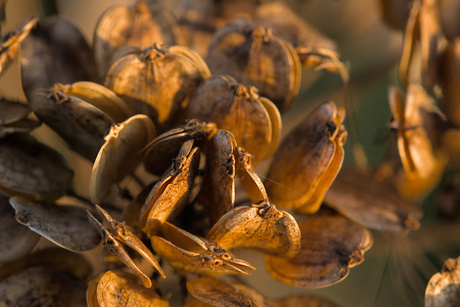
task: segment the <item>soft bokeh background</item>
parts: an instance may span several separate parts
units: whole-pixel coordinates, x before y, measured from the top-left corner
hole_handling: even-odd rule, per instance
[[[265,271],[262,255],[255,252],[236,252],[259,269],[245,280],[269,297],[280,297],[296,293],[313,293],[327,297],[342,306],[422,306],[424,290],[429,279],[440,267],[445,259],[458,255],[460,245],[459,228],[456,224],[439,224],[433,213],[438,192],[434,192],[423,204],[427,214],[420,230],[409,234],[375,234],[374,247],[365,254],[365,261],[351,270],[346,280],[336,285],[316,290],[298,289],[275,282]],[[361,141],[366,151],[370,165],[376,166],[389,155],[393,138],[388,127],[391,117],[387,100],[388,86],[397,84],[396,71],[402,43],[402,34],[390,28],[381,21],[378,0],[324,0],[292,1],[288,3],[310,23],[337,42],[344,61],[350,70],[353,100],[355,107],[351,116],[358,128]],[[302,89],[292,108],[283,118],[285,132],[305,117],[309,110],[326,99],[334,100],[339,105],[344,104],[340,78],[332,73],[320,73],[304,70]],[[90,42],[98,18],[107,7],[118,4],[130,4],[135,1],[83,0],[78,1],[62,0],[56,2],[59,13],[77,23]],[[12,28],[20,22],[31,16],[44,14],[41,1],[21,0],[8,0],[6,6],[6,21],[1,24],[3,33]],[[0,96],[24,101],[20,85],[19,66],[16,61],[0,79]],[[45,141],[57,146],[68,156],[75,169],[89,170],[91,166],[68,151],[58,137],[41,127],[42,134],[52,135]],[[88,179],[88,172],[79,172],[77,179],[84,186]],[[348,143],[346,149],[346,163],[354,163]]]

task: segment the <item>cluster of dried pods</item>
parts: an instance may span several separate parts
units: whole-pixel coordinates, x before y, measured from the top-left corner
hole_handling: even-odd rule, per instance
[[[302,288],[317,288],[335,284],[347,276],[350,268],[360,263],[373,242],[370,230],[397,231],[417,229],[422,212],[418,205],[399,195],[410,188],[401,189],[365,170],[342,166],[347,132],[344,126],[345,110],[329,100],[314,108],[304,120],[281,140],[281,116],[291,105],[299,90],[302,66],[338,72],[346,82],[347,75],[335,45],[280,2],[260,4],[256,1],[183,1],[175,16],[166,9],[139,1],[132,6],[114,6],[100,17],[91,47],[78,28],[64,17],[34,18],[3,36],[0,52],[0,74],[15,57],[20,60],[22,87],[28,104],[0,100],[0,182],[2,221],[0,236],[0,303],[19,305],[42,299],[44,304],[107,306],[169,306],[161,280],[177,273],[187,283],[183,301],[189,306],[295,306],[306,305],[335,306],[327,300],[306,295],[274,300],[264,297],[232,275],[249,275],[254,266],[229,251],[245,248],[255,249],[265,254],[266,270],[279,282]],[[404,173],[405,186],[416,186],[426,192],[439,177],[448,158],[431,144],[424,112],[443,114],[431,104],[422,87],[413,83],[409,68],[416,44],[420,41],[424,69],[448,69],[455,58],[455,44],[425,54],[425,44],[432,42],[432,29],[425,33],[419,18],[431,18],[431,11],[415,2],[408,21],[405,53],[409,61],[402,64],[401,73],[408,92],[405,105],[402,92],[392,87],[390,98]],[[76,196],[73,186],[74,172],[59,153],[28,134],[42,122],[57,133],[73,151],[93,163],[88,191],[90,203],[68,204],[69,197]],[[84,256],[74,253],[91,250],[102,242],[105,247],[101,257],[102,271],[94,273]],[[439,81],[446,99],[456,86],[455,80],[425,80],[433,86]],[[262,180],[254,169],[260,162],[273,156],[266,180]],[[33,251],[41,235],[60,247]],[[444,133],[458,133],[451,128]]]

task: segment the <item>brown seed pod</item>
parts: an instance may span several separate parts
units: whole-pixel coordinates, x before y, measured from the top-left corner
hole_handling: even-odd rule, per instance
[[[94,163],[90,180],[89,192],[90,198],[93,203],[100,203],[105,200],[113,185],[118,182],[129,173],[134,171],[136,166],[141,163],[142,149],[154,138],[156,133],[154,125],[150,118],[145,115],[140,114],[131,117],[122,123],[112,125],[109,133],[105,138],[105,143],[99,151]]]
[[[418,220],[422,217],[423,213],[419,205],[411,201],[406,200],[399,196],[397,190],[386,182],[378,181],[372,174],[355,168],[348,167],[342,169],[326,194],[325,199],[326,204],[352,220],[368,228],[383,231],[401,231],[407,229],[415,230],[419,228],[420,224]]]
[[[33,93],[30,99],[29,104],[37,117],[49,126],[65,140],[73,150],[89,160],[94,161],[101,147],[104,143],[104,137],[115,120],[101,110],[86,102],[76,97],[66,95],[60,91],[48,90],[38,90]]]
[[[350,268],[361,263],[364,260],[363,255],[371,246],[373,242],[371,234],[366,228],[352,222],[343,216],[324,213],[326,214],[317,214],[305,220],[299,224],[301,233],[301,248],[299,253],[293,258],[282,258],[266,255],[266,267],[271,276],[275,279],[285,284],[305,288],[316,288],[325,287],[339,282],[347,276]]]
[[[253,164],[255,165],[262,160],[272,154],[278,145],[281,128],[282,127],[280,115],[276,108],[268,99],[258,96],[257,91],[254,87],[247,87],[236,82],[232,77],[226,76],[214,76],[205,80],[193,96],[190,105],[188,112],[187,117],[192,118],[197,118],[201,120],[215,122],[218,127],[229,131],[233,134],[238,144],[254,155]]]
[[[36,245],[40,237],[39,235],[31,231],[26,227],[18,223],[14,217],[14,211],[9,204],[9,201],[7,197],[0,194],[0,214],[2,223],[0,225],[0,264],[14,260],[28,254]],[[4,269],[0,270],[3,272]]]
[[[188,140],[193,139],[195,144],[200,144],[202,140],[210,139],[217,130],[215,123],[206,123],[195,120],[187,120],[185,126],[178,128],[171,129],[155,138],[144,150],[144,167],[150,172],[157,175],[161,175],[171,166],[171,162],[179,153],[182,144]]]
[[[86,306],[85,296],[86,282],[71,275],[51,267],[32,267],[11,276],[0,283],[0,305],[7,306],[30,306],[34,305],[49,306],[67,306],[71,307]]]
[[[1,140],[0,145],[0,165],[2,165],[0,180],[0,189],[4,195],[11,196],[21,194],[32,196],[55,197],[61,194],[69,188],[73,178],[73,172],[67,166],[62,156],[49,147],[39,143],[33,138],[25,136],[10,136]]]
[[[250,200],[254,203],[267,200],[268,198],[264,185],[262,181],[254,169],[252,161],[254,156],[247,152],[241,147],[235,147],[236,171],[238,179],[239,178],[242,185],[248,194]]]
[[[300,83],[300,61],[293,47],[287,42],[272,34],[271,28],[258,27],[247,19],[240,18],[229,23],[214,34],[210,44],[206,60],[213,74],[230,75],[240,82],[247,86],[255,86],[259,91],[261,96],[266,97],[272,101],[282,113],[288,109],[299,89]]]
[[[1,37],[0,46],[0,76],[7,68],[10,64],[16,57],[18,51],[23,40],[27,37],[38,21],[38,18],[34,17],[24,23],[15,29],[7,33]]]
[[[413,0],[380,0],[379,3],[383,19],[389,25],[399,30],[403,30],[405,27],[410,15],[410,10],[413,2],[416,2]]]
[[[81,252],[89,250],[97,246],[100,242],[99,234],[90,224],[87,219],[87,215],[84,209],[80,207],[40,203],[20,196],[15,196],[10,199],[10,204],[15,210],[15,216],[17,221],[31,230],[37,233],[59,246],[66,249],[77,252]]]
[[[27,133],[39,126],[41,123],[35,120],[29,119],[27,117],[32,110],[26,105],[21,103],[0,99],[0,138],[4,137],[10,134],[17,133]]]
[[[444,264],[441,273],[434,274],[428,283],[425,294],[425,306],[428,307],[451,306],[456,306],[459,304],[459,300],[460,270],[460,258],[455,259],[447,259]]]
[[[345,114],[344,108],[336,108],[335,104],[329,101],[322,104],[310,113],[301,124],[289,133],[281,143],[272,163],[267,176],[269,179],[265,183],[269,197],[274,204],[289,208],[294,208],[302,213],[313,213],[318,210],[327,190],[334,180],[341,167],[344,155],[343,147],[347,134],[342,124]]]
[[[120,5],[111,7],[103,13],[98,22],[94,34],[93,45],[95,57],[98,67],[98,73],[103,79],[112,63],[114,53],[120,48],[127,45],[137,46],[141,48],[146,48],[151,46],[155,43],[161,43],[169,46],[176,45],[184,45],[185,43],[183,35],[177,24],[176,20],[172,13],[161,7],[149,5],[144,1],[137,1],[133,6],[124,6]]]
[[[240,259],[234,257],[231,253],[224,249],[214,242],[198,237],[167,222],[162,223],[162,232],[165,238],[154,236],[151,239],[153,249],[163,258],[167,260],[170,264],[182,273],[192,272],[210,275],[231,274],[240,274],[251,275],[246,271],[256,269],[248,263]]]
[[[265,253],[281,257],[293,257],[300,251],[300,232],[298,224],[292,216],[286,211],[278,210],[271,204],[267,201],[249,206],[240,206],[235,208],[223,216],[212,228],[207,235],[206,238],[215,242],[226,249],[246,247],[258,249]]]
[[[199,160],[199,151],[197,147],[193,147],[193,140],[189,140],[184,143],[170,170],[165,173],[162,178],[154,187],[148,196],[140,212],[140,227],[144,229],[147,234],[152,235],[157,234],[163,222],[173,219],[182,209],[186,204],[197,172]]]
[[[69,21],[63,17],[58,16],[54,16],[39,21],[34,28],[21,44],[21,76],[22,86],[25,96],[29,99],[33,91],[39,88],[48,88],[53,87],[55,83],[59,82],[65,84],[70,84],[74,82],[84,80],[93,82],[96,78],[96,74],[94,61],[90,47],[83,35],[77,27]]]
[[[101,278],[97,285],[96,295],[97,297],[98,306],[103,307],[114,307],[118,306],[131,307],[139,306],[162,307],[166,307],[170,305],[167,301],[162,299],[156,291],[154,287],[147,289],[140,284],[135,276],[125,272],[118,270],[116,271],[107,271]]]
[[[157,44],[138,55],[132,53],[120,59],[112,65],[105,80],[105,85],[112,90],[128,103],[133,110],[139,110],[151,117],[161,132],[169,129],[185,120],[185,113],[192,95],[204,78],[208,77],[208,71],[203,71],[202,67],[196,62],[195,55],[187,57],[182,49],[180,53],[174,52],[174,49],[162,48]],[[146,108],[151,110],[145,113]]]

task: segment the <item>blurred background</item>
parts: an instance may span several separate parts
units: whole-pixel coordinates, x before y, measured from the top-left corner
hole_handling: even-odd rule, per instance
[[[338,284],[323,289],[309,290],[290,287],[274,281],[265,270],[262,255],[255,252],[239,252],[235,253],[259,269],[245,279],[263,294],[272,298],[303,293],[311,293],[327,297],[341,306],[423,306],[424,293],[427,282],[433,274],[439,271],[444,261],[449,257],[457,257],[460,253],[460,226],[456,223],[440,222],[434,210],[442,188],[442,181],[440,186],[425,199],[419,201],[426,213],[421,229],[415,232],[396,234],[374,233],[374,246],[365,255],[365,261],[356,267],[352,268],[348,277]],[[391,116],[387,96],[389,85],[398,85],[397,68],[402,46],[402,33],[389,27],[381,18],[379,0],[293,0],[288,2],[294,10],[324,34],[336,42],[340,49],[342,61],[346,62],[351,78],[351,90],[354,108],[350,116],[358,128],[360,140],[364,147],[370,166],[376,167],[389,156],[394,149],[394,138],[388,126]],[[32,16],[50,14],[56,11],[77,24],[90,42],[98,19],[105,9],[114,5],[135,3],[131,1],[85,0],[75,1],[65,0],[47,1],[11,0],[6,2],[5,13],[6,18],[1,25],[2,33],[6,33],[22,21]],[[312,108],[325,100],[333,100],[339,105],[343,104],[342,82],[337,74],[303,69],[301,90],[292,107],[283,117],[284,133],[301,121]],[[25,101],[20,85],[19,66],[17,60],[0,79],[0,96],[14,100]],[[59,149],[72,159],[72,163],[90,171],[91,165],[72,154],[64,147]],[[47,141],[55,146],[62,146],[58,137],[43,127],[37,133],[52,135]],[[90,172],[79,172],[77,178],[85,187]],[[345,163],[354,163],[350,148],[347,143]],[[172,1],[167,3],[172,10],[176,1]]]

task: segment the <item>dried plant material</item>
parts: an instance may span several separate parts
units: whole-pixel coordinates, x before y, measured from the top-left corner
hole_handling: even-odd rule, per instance
[[[189,140],[184,143],[170,170],[166,172],[162,179],[156,184],[147,198],[140,212],[140,227],[144,229],[148,235],[153,235],[157,234],[162,223],[175,217],[187,203],[189,195],[193,185],[194,179],[198,169],[199,157],[199,152],[197,147],[193,147],[193,140]]]
[[[147,262],[153,266],[160,275],[164,278],[166,277],[157,260],[153,255],[150,250],[146,247],[140,239],[135,233],[133,229],[124,222],[119,222],[115,220],[103,209],[100,206],[96,205],[96,208],[101,215],[109,222],[112,228],[112,232],[114,236],[117,240],[122,242],[127,245],[141,255]]]
[[[435,149],[431,140],[432,132],[436,130],[434,123],[430,120],[431,113],[441,113],[429,98],[423,88],[416,84],[409,84],[408,91],[405,102],[401,91],[395,87],[389,88],[389,96],[390,106],[393,116],[393,120],[390,125],[396,132],[399,153],[405,170],[408,177],[414,177],[427,178],[433,175],[437,168],[439,163],[443,161],[443,153]]]
[[[443,93],[442,106],[448,119],[457,127],[460,127],[460,105],[458,99],[460,95],[460,39],[457,39],[452,42],[448,43],[440,61],[440,73],[442,92]]]
[[[101,242],[97,231],[92,227],[87,219],[86,213],[84,209],[80,207],[40,203],[24,197],[15,196],[10,199],[10,203],[16,212],[15,217],[18,222],[44,237],[59,246],[66,249],[77,252],[81,252],[89,250],[95,247]]]
[[[39,240],[40,236],[17,222],[14,216],[14,211],[9,204],[8,198],[0,194],[0,215],[1,219],[0,230],[0,264],[17,259],[29,253],[35,246]],[[3,271],[3,267],[0,271]]]
[[[18,133],[28,133],[30,132],[41,125],[41,123],[35,120],[25,118],[11,124],[5,125],[0,125],[0,138],[2,138],[8,135]]]
[[[195,120],[187,120],[185,126],[178,128],[171,129],[155,138],[144,150],[144,167],[150,172],[157,175],[161,175],[170,167],[173,160],[179,153],[182,144],[191,139],[193,139],[195,144],[199,144],[204,140],[210,139],[217,130],[215,123],[206,123]]]
[[[123,263],[134,273],[142,280],[144,287],[149,288],[153,285],[149,277],[135,264],[133,260],[125,249],[122,244],[120,244],[115,236],[106,228],[87,210],[89,220],[99,232],[103,240],[103,244],[111,254],[115,256],[119,260]]]
[[[419,205],[411,201],[404,199],[399,195],[394,185],[390,185],[384,181],[378,181],[375,176],[365,171],[350,167],[346,167],[341,170],[336,179],[327,192],[325,198],[325,203],[350,219],[368,228],[383,231],[402,231],[406,229],[415,230],[421,226],[418,220],[422,217],[423,213]]]
[[[27,37],[38,21],[38,18],[34,17],[21,25],[15,29],[7,33],[1,37],[0,44],[0,76],[7,68],[16,57],[21,44],[23,40]]]
[[[260,178],[256,172],[253,167],[253,155],[247,152],[241,147],[236,147],[235,151],[236,167],[237,177],[240,178],[240,182],[248,194],[249,198],[253,203],[263,201],[268,199],[267,193],[264,185]]]
[[[101,147],[104,143],[104,137],[111,126],[115,121],[103,111],[84,101],[74,96],[68,96],[59,91],[47,90],[42,89],[34,92],[29,101],[30,106],[39,119],[45,123],[64,139],[74,151],[78,153],[90,161],[94,161]]]
[[[456,37],[460,36],[460,25],[458,17],[458,13],[460,10],[460,3],[456,0],[445,0],[441,1],[438,1],[438,3],[440,14],[440,18],[442,30],[448,40],[453,41]]]
[[[172,13],[158,6],[149,5],[144,1],[138,1],[133,6],[114,6],[105,11],[100,18],[95,29],[93,45],[95,57],[98,65],[98,70],[99,76],[103,78],[113,62],[112,62],[114,53],[120,48],[127,45],[137,46],[141,48],[146,48],[151,46],[155,43],[161,43],[169,46],[185,44],[184,38]]]
[[[99,307],[99,304],[97,298],[97,288],[99,281],[102,276],[100,274],[95,277],[87,282],[88,286],[86,292],[86,297],[87,307]]]
[[[142,151],[145,146],[155,137],[156,133],[155,126],[149,117],[145,115],[140,114],[134,116],[119,124],[113,124],[108,134],[105,138],[105,144],[101,147],[94,163],[90,180],[89,192],[90,198],[93,203],[100,203],[105,200],[114,184],[117,183],[128,174],[134,171],[136,167],[141,163]]]
[[[195,93],[192,98],[187,116],[190,118],[197,118],[201,120],[215,122],[220,129],[224,129],[230,131],[234,136],[238,145],[254,155],[253,164],[255,165],[262,160],[270,155],[278,145],[280,132],[282,127],[281,120],[278,112],[272,106],[266,107],[265,105],[273,105],[268,99],[260,98],[255,87],[247,87],[238,83],[231,76],[214,76],[205,80]]]
[[[81,32],[75,25],[63,17],[58,16],[54,16],[39,21],[34,28],[21,44],[21,76],[22,86],[25,96],[29,99],[33,91],[39,88],[51,88],[56,83],[70,84],[82,80],[91,81],[95,80],[96,73],[91,48]]]
[[[86,282],[69,274],[50,267],[31,267],[0,282],[0,305],[7,306],[31,306],[35,305],[44,306],[66,306],[73,307],[86,305],[85,294]]]
[[[139,283],[137,278],[130,274],[119,270],[117,271],[107,271],[100,280],[97,286],[97,300],[100,307],[109,307],[122,306],[126,307],[130,306],[134,307],[139,306],[165,307],[170,305],[167,301],[162,299],[156,291],[154,287],[147,289],[140,284]]]
[[[428,283],[425,294],[425,306],[428,307],[457,306],[460,304],[460,298],[459,294],[460,288],[460,258],[454,259],[450,259],[446,260],[442,269],[441,273],[434,274]]]
[[[154,236],[151,239],[153,249],[163,258],[167,261],[180,272],[185,273],[191,272],[194,273],[200,273],[210,275],[233,274],[238,274],[251,275],[247,270],[254,270],[255,268],[245,261],[234,257],[231,253],[214,242],[198,237],[167,222],[162,223],[162,232],[165,238]]]
[[[449,163],[457,169],[460,169],[460,130],[455,128],[451,128],[443,133],[441,141],[442,147],[446,152],[449,158]]]
[[[144,113],[152,117],[156,125],[161,132],[165,131],[180,123],[185,121],[185,113],[192,95],[198,86],[206,76],[207,72],[203,72],[201,67],[196,63],[195,56],[189,57],[185,56],[183,50],[179,53],[173,51],[174,49],[163,48],[156,44],[152,47],[147,49],[140,55],[130,54],[120,59],[112,65],[105,80],[105,85],[128,103],[133,110],[144,109],[137,113]],[[145,113],[146,103],[150,113]]]
[[[300,251],[300,230],[296,221],[288,212],[276,209],[276,207],[267,201],[249,206],[240,206],[235,208],[223,216],[212,228],[207,235],[206,238],[215,242],[225,249],[229,249],[245,247],[254,248],[268,254],[280,257],[293,257]]]
[[[213,224],[226,213],[232,209],[235,201],[235,157],[233,152],[236,142],[232,134],[225,130],[218,130],[210,140],[206,143],[206,165],[202,187],[199,194],[198,201],[206,207],[211,224]]]
[[[51,267],[60,271],[65,272],[79,279],[85,280],[90,277],[93,272],[93,268],[83,254],[74,252],[58,247],[51,247],[49,248],[41,249],[12,261],[0,266],[0,281],[28,268],[40,266],[47,267]]]
[[[69,188],[73,178],[73,172],[67,166],[62,156],[51,148],[39,143],[34,139],[30,137],[11,136],[1,140],[0,145],[0,172],[0,190],[6,195],[10,196],[20,194],[25,194],[33,196],[55,196],[61,194]]]
[[[63,93],[67,96],[73,96],[81,99],[85,101],[99,109],[115,120],[118,123],[123,121],[133,114],[133,113],[122,99],[118,97],[115,93],[103,86],[93,82],[81,81],[66,85],[59,83],[55,84],[54,91],[59,91]]]
[[[25,104],[17,102],[9,101],[1,98],[0,103],[0,125],[7,125],[18,121],[27,117],[32,110]]]
[[[399,30],[404,30],[407,22],[409,20],[411,5],[417,1],[411,0],[380,0],[379,3],[383,19],[388,24],[393,27]]]
[[[317,214],[305,220],[299,224],[301,233],[301,248],[299,253],[292,258],[282,258],[266,255],[266,267],[271,276],[275,279],[285,284],[303,288],[319,288],[328,286],[339,282],[347,276],[350,268],[361,263],[364,260],[363,255],[371,246],[373,241],[370,231],[340,215],[330,214]]]
[[[212,73],[232,76],[239,82],[247,86],[255,86],[259,91],[261,96],[266,97],[274,103],[282,113],[288,109],[299,89],[301,76],[300,61],[292,45],[273,34],[271,28],[256,27],[256,25],[247,19],[239,18],[229,23],[216,32],[211,40],[206,60]]]
[[[281,143],[275,155],[267,176],[269,179],[265,183],[269,197],[274,204],[289,208],[293,208],[302,213],[313,213],[318,210],[327,190],[334,180],[341,167],[344,156],[343,145],[346,139],[347,133],[342,123],[345,116],[345,110],[341,108],[336,108],[335,104],[329,101],[322,104],[314,110],[294,129],[289,133]]]

